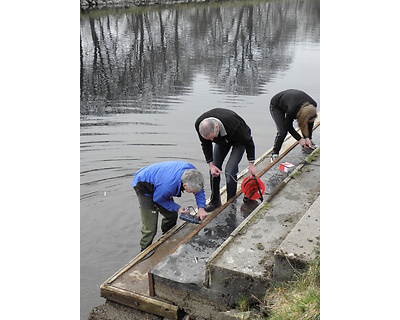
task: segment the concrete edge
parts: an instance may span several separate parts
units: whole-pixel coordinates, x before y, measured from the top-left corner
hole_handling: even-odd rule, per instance
[[[289,280],[302,269],[306,267],[308,263],[316,257],[315,249],[320,243],[320,195],[304,214],[296,225],[282,242],[280,246],[274,251],[274,267],[273,278],[277,281],[285,281]]]
[[[275,195],[300,171],[306,164],[306,162],[303,162],[295,168],[291,174],[280,184],[271,192],[267,199],[260,203],[246,219],[238,226],[224,242],[206,261],[206,265],[219,255],[219,254],[228,244],[247,224],[268,202],[272,200]],[[308,157],[312,156],[315,153],[321,149],[319,147],[311,153]]]
[[[207,272],[207,267],[211,261],[212,261],[219,256],[219,255],[225,248],[236,236],[259,211],[263,208],[265,203],[266,203],[266,199],[264,201],[260,203],[246,219],[242,221],[242,222],[230,235],[218,248],[217,250],[212,253],[210,257],[206,260],[206,274]]]
[[[260,203],[246,219],[242,222],[218,248],[206,261],[205,279],[203,285],[209,289],[210,275],[210,265],[225,249],[230,243],[251,220],[258,214],[260,210],[267,206],[270,201],[288,184],[290,180],[294,178],[299,172],[301,175],[301,170],[307,163],[307,159],[315,154],[320,152],[320,147],[317,147],[311,154],[307,156],[306,160],[297,166],[289,176],[287,177],[273,190],[271,192],[267,199]],[[266,209],[266,211],[268,210],[268,206]],[[309,207],[311,208],[313,204]]]

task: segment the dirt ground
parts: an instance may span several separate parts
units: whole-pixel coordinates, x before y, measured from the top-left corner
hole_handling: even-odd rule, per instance
[[[90,314],[88,320],[152,320],[169,320],[163,317],[151,314],[115,303],[106,299],[105,303],[92,309]],[[245,320],[256,319],[261,319],[261,314],[255,310],[245,312],[241,312],[236,309],[232,309],[224,315],[218,316],[218,319],[225,320],[241,319]],[[204,320],[204,318],[198,317],[192,317],[188,315],[184,315],[182,320]]]
[[[107,300],[105,303],[92,309],[90,314],[88,320],[122,320],[120,319],[129,320],[161,320],[165,318],[151,314],[138,310],[121,305]]]

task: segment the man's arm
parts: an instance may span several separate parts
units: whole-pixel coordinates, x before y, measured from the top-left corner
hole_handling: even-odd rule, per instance
[[[180,207],[179,205],[175,203],[172,199],[172,196],[174,196],[173,192],[171,192],[171,186],[164,185],[160,185],[155,188],[153,195],[153,201],[164,207],[166,209],[173,212],[178,212]]]

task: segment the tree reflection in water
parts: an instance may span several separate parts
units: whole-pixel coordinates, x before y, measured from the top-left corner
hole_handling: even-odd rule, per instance
[[[237,111],[251,126],[258,157],[272,145],[275,133],[275,126],[269,114],[268,105],[274,89],[294,85],[303,88],[319,101],[319,0],[262,1],[251,2],[231,2],[99,11],[81,14],[80,41],[80,111],[81,115],[80,150],[80,216],[81,318],[86,320],[91,309],[103,302],[98,289],[101,283],[138,253],[141,223],[137,199],[131,187],[133,173],[143,166],[159,161],[183,159],[193,163],[206,177],[206,198],[211,194],[207,177],[208,171],[194,127],[194,122],[198,115],[214,106],[241,109]],[[183,205],[193,205],[193,198],[184,196],[176,202]],[[244,156],[239,171],[247,166]],[[303,72],[313,75],[304,80]]]
[[[152,112],[152,109],[161,107],[151,103],[154,99],[185,93],[197,70],[202,70],[219,89],[228,93],[254,95],[259,94],[262,86],[273,78],[276,73],[287,68],[293,58],[292,43],[298,41],[319,41],[319,1],[275,1],[240,4],[227,3],[222,5],[196,5],[165,8],[159,7],[139,11],[131,9],[117,12],[112,15],[87,14],[81,16],[80,47],[81,75],[81,114],[106,113]]]

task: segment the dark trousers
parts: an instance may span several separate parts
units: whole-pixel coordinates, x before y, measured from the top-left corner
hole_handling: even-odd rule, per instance
[[[277,133],[274,141],[274,145],[272,153],[275,154],[279,154],[279,152],[286,137],[288,130],[286,129],[285,122],[285,112],[281,110],[278,108],[274,108],[271,103],[270,108],[270,112],[273,119],[275,123],[277,129]],[[309,135],[310,141],[312,138],[312,133],[313,123],[309,123],[308,125]]]
[[[178,214],[177,212],[172,212],[159,205],[153,201],[152,196],[147,196],[142,192],[136,188],[135,189],[136,193],[138,197],[140,207],[142,223],[141,234],[142,232],[142,237],[140,241],[140,245],[143,250],[152,244],[154,238],[157,232],[158,216],[159,212],[163,217],[161,225],[161,229],[163,234],[170,230],[170,229],[176,225]]]
[[[226,157],[231,149],[231,153],[225,167],[226,186],[227,194],[227,201],[231,198],[236,194],[237,190],[237,175],[239,168],[239,164],[241,160],[245,150],[245,146],[241,144],[214,144],[213,155],[213,164],[221,170],[222,170],[222,165]],[[211,201],[220,201],[220,183],[221,177],[212,177],[210,172],[210,182],[212,194],[211,197]]]

